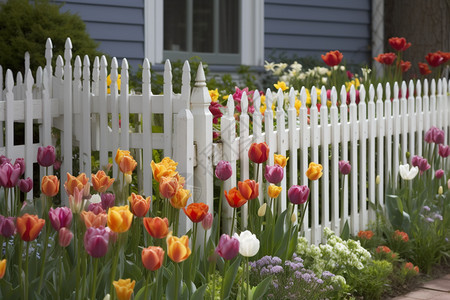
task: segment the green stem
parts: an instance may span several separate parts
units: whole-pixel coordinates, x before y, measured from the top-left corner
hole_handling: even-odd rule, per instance
[[[224,181],[221,181],[220,187],[219,206],[218,216],[216,232],[216,245],[218,244],[220,237],[220,233],[221,217],[222,205],[224,194]],[[206,249],[205,247],[204,249]]]
[[[249,259],[250,258],[246,257],[246,264],[245,268],[246,267],[247,282],[246,289],[247,287],[246,295],[246,299],[249,299],[249,289],[250,285],[249,276],[250,269],[249,268]]]
[[[28,270],[29,254],[29,242],[27,242],[26,250],[26,254],[25,259],[26,257],[25,264],[25,285],[24,287],[25,295],[24,299],[27,300],[28,300],[28,272],[29,274]]]
[[[4,215],[7,216],[11,215],[9,213],[8,206],[8,202],[9,188],[6,188],[5,186],[5,203],[6,203],[5,207],[5,211]]]
[[[174,264],[175,268],[175,283],[176,281],[175,288],[175,295],[174,299],[177,300],[178,298],[178,291],[179,285],[178,278],[179,274],[178,269],[179,268],[177,264]]]
[[[114,300],[115,296],[115,295],[113,292],[114,289],[113,282],[115,279],[116,272],[117,268],[119,254],[120,246],[120,232],[118,238],[116,245],[114,247],[114,255],[112,269],[110,283],[110,294],[113,300]]]
[[[147,270],[147,274],[146,279],[145,286],[144,299],[149,299],[147,298],[148,294],[148,287],[150,283],[150,280],[151,274],[149,270]]]
[[[233,209],[232,221],[231,226],[230,235],[232,238],[234,226],[236,214],[236,208]]]
[[[48,245],[49,234],[49,230],[48,221],[46,221],[47,224],[46,229],[43,246],[43,254],[41,258],[41,263],[40,276],[38,288],[38,293],[40,293],[42,286],[44,277],[44,273],[46,262],[46,257]]]
[[[228,268],[230,262],[231,261],[227,260],[225,262],[223,273],[223,278],[225,278],[226,271]],[[224,284],[225,280],[222,280],[221,295],[221,299],[224,299]],[[215,277],[214,278],[215,280]],[[214,282],[215,284],[215,281]]]
[[[93,281],[91,293],[91,299],[94,300],[95,300],[97,280],[98,262],[99,258],[93,258],[94,262]]]
[[[302,209],[302,213],[299,225],[299,231],[300,233],[303,225],[303,223],[304,217],[306,213],[307,208],[309,203],[309,198],[308,200],[305,204],[305,206],[303,210]]]
[[[61,294],[62,278],[62,272],[63,260],[64,248],[60,247],[61,249],[61,254],[59,258],[59,272],[58,277],[59,275],[58,282],[58,295],[61,299],[63,298]]]
[[[175,209],[174,216],[175,220],[174,231],[174,235],[177,236],[178,236],[179,219],[179,214],[180,210],[179,209]]]
[[[288,212],[286,217],[288,218],[288,229],[287,233],[289,236],[288,240],[290,240],[291,231],[292,227],[292,222],[291,217],[292,215],[293,205],[290,203],[289,202],[287,210]],[[289,245],[286,249],[284,261],[286,261],[288,257],[289,249]]]

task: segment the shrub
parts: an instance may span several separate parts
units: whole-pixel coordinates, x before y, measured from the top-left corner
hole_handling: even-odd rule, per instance
[[[79,16],[67,12],[61,13],[60,10],[61,5],[50,4],[48,0],[37,0],[32,2],[27,0],[10,0],[5,3],[0,5],[0,64],[5,70],[10,69],[14,71],[24,71],[24,54],[27,50],[31,56],[30,67],[33,71],[39,66],[45,66],[45,46],[47,38],[51,38],[53,43],[54,59],[59,55],[63,56],[66,38],[70,37],[74,46],[73,51],[73,58],[77,55],[89,55],[91,58],[103,54],[96,50],[98,44],[90,38],[85,29],[85,25]]]

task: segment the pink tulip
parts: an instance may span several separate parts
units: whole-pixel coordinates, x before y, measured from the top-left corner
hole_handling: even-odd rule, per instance
[[[349,161],[344,161],[342,160],[338,162],[339,169],[342,174],[345,175],[349,174],[351,170],[351,163],[350,165]]]
[[[444,170],[440,169],[435,172],[435,177],[438,179],[442,178],[444,175]]]
[[[431,143],[442,144],[444,141],[444,135],[445,137],[444,131],[438,128],[433,126],[427,131],[424,138],[427,143]]]
[[[73,234],[70,229],[66,228],[67,227],[62,227],[59,231],[59,237],[58,242],[61,247],[65,247],[69,246],[73,237]]]
[[[297,185],[293,185],[288,191],[288,197],[290,202],[294,204],[303,204],[307,202],[310,191],[308,187],[304,185],[301,186]]]
[[[15,218],[13,217],[5,217],[1,215],[0,216],[0,234],[5,237],[8,238],[15,234],[15,228],[16,230],[15,222]]]
[[[3,155],[0,155],[0,165],[1,165],[6,162],[9,163],[10,163],[11,159],[10,159]]]
[[[29,177],[25,179],[20,179],[18,182],[19,189],[24,193],[26,193],[30,192],[33,187],[33,180]]]
[[[226,234],[222,234],[222,235],[216,248],[215,252],[221,256],[222,258],[226,260],[230,260],[234,258],[239,252],[239,240]]]
[[[103,208],[101,203],[92,203],[90,204],[89,205],[88,210],[93,212],[96,216],[97,215],[101,213],[106,213],[106,212]]]
[[[23,175],[25,172],[25,163],[24,158],[18,158],[15,160],[14,167],[19,167],[21,171],[20,170],[20,175]]]
[[[0,186],[7,188],[11,188],[16,186],[21,175],[21,169],[19,163],[14,166],[10,163],[6,162],[1,165],[0,166]]]
[[[103,209],[106,210],[109,208],[114,206],[115,202],[115,195],[110,193],[102,193],[101,196],[101,204]]]
[[[216,167],[215,172],[216,177],[221,180],[224,181],[230,178],[232,174],[232,168],[230,162],[223,160],[219,162]]]
[[[67,207],[58,207],[54,209],[50,207],[49,214],[49,219],[51,224],[53,228],[57,231],[64,227],[68,228],[71,226],[72,216],[72,211]]]
[[[55,148],[50,145],[46,147],[40,147],[38,148],[37,161],[39,165],[43,167],[47,167],[51,166],[55,163],[56,157],[55,152]]]
[[[89,227],[86,232],[84,238],[84,243],[85,249],[90,256],[97,258],[105,256],[108,250],[109,234],[105,227],[101,226],[99,228]]]
[[[207,230],[211,228],[213,223],[213,215],[211,213],[207,213],[203,220],[202,221],[202,227],[205,229],[203,230]]]
[[[445,146],[441,144],[439,146],[439,150],[438,152],[441,157],[445,158],[449,156],[450,156],[450,147],[449,145],[445,145]]]
[[[277,184],[281,182],[284,176],[284,168],[279,165],[275,165],[271,166],[266,166],[264,175],[266,180],[270,183]]]

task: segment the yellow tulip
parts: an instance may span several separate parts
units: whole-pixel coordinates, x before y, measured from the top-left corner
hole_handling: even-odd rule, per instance
[[[190,255],[191,251],[189,247],[189,241],[188,236],[185,235],[180,238],[171,235],[173,234],[171,233],[170,232],[167,238],[167,254],[173,261],[178,263],[183,261],[187,259]]]
[[[309,165],[309,167],[306,172],[306,176],[311,180],[317,180],[323,175],[322,171],[323,169],[322,165],[311,162]]]
[[[274,154],[274,164],[280,165],[280,166],[284,168],[286,166],[288,158],[287,157],[280,154]]]
[[[107,223],[109,228],[113,231],[119,233],[128,231],[131,225],[133,219],[133,215],[129,209],[128,205],[124,205],[126,206],[117,206],[111,207],[108,211]]]
[[[272,184],[270,184],[268,188],[268,194],[270,198],[277,198],[281,192],[282,191],[282,187],[281,186],[277,186]]]
[[[135,280],[131,281],[131,279],[120,279],[117,281],[113,281],[113,285],[114,285],[117,297],[120,300],[128,300],[130,299],[133,292],[133,290],[135,286]]]
[[[4,259],[0,261],[0,279],[2,279],[3,278],[6,271],[6,265],[7,261],[8,260]]]

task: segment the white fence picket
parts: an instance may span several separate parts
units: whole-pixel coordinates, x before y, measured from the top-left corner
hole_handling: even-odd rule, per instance
[[[317,92],[314,86],[311,89],[311,101],[310,116],[311,156],[311,161],[318,164],[320,163],[319,156],[319,151],[320,137],[321,137],[318,119],[317,96]],[[310,182],[311,188],[310,202],[311,214],[310,213],[311,221],[311,239],[313,243],[317,244],[321,242],[321,227],[319,221],[319,180],[315,180]],[[324,179],[320,179],[321,184]]]
[[[376,202],[376,164],[375,166],[376,158],[375,146],[376,134],[376,130],[377,126],[375,116],[375,109],[376,109],[374,100],[375,96],[375,90],[373,85],[371,84],[369,88],[368,113],[368,154],[366,158],[368,159],[368,201],[373,204],[369,206],[369,211],[368,220],[374,220],[376,216],[373,206]]]
[[[392,122],[393,126],[393,147],[392,158],[393,156],[392,165],[392,176],[391,181],[394,187],[397,187],[397,178],[399,162],[400,138],[401,125],[400,118],[400,105],[398,97],[399,93],[398,82],[394,82],[394,93],[393,97],[394,97],[392,104],[393,108],[393,118]]]
[[[349,121],[350,125],[350,162],[354,170],[358,170],[358,153],[359,131],[357,115],[356,95],[356,91],[354,86],[352,85],[350,89]],[[361,175],[357,172],[352,172],[348,175],[350,175],[350,218],[350,232],[353,234],[357,233],[357,230],[359,226],[358,215],[358,176]]]
[[[250,163],[248,155],[248,151],[251,143],[251,139],[249,137],[249,126],[248,105],[248,100],[246,92],[243,92],[242,95],[240,105],[241,103],[241,113],[239,117],[239,130],[240,168],[240,181],[243,181],[249,179],[250,169]],[[249,225],[247,224],[248,218],[248,205],[246,205],[241,207],[241,231]]]
[[[33,158],[35,152],[33,142],[33,101],[32,96],[33,82],[33,77],[30,69],[27,70],[25,81],[25,101],[24,105],[25,113],[24,111],[25,134],[25,149],[24,157],[26,166],[25,171],[25,178],[29,177],[33,179],[33,162],[35,161]],[[31,192],[27,194],[27,199],[33,199],[33,193]]]
[[[286,156],[287,145],[288,141],[287,135],[285,127],[286,114],[284,110],[284,95],[280,87],[277,93],[277,104],[276,117],[277,123],[276,121],[277,127],[277,154],[282,154],[280,155]],[[281,205],[276,206],[280,209],[280,213],[285,210],[286,210],[287,206],[287,202],[286,192],[280,194],[278,201]],[[285,174],[280,184],[282,191],[286,191],[286,184],[287,180],[286,181],[287,174]],[[272,166],[274,163],[274,158],[272,154],[271,160],[270,161]]]
[[[412,80],[410,80],[408,87],[408,91],[409,95],[408,100],[408,132],[409,144],[408,151],[410,155],[411,156],[415,155],[415,143],[416,123],[417,125],[415,108],[414,88],[414,84]],[[401,163],[404,164],[409,163],[407,159]]]
[[[341,106],[340,104],[341,132],[341,158],[345,161],[349,161],[348,156],[349,129],[348,116],[348,108],[346,103],[347,99],[347,93],[344,85],[341,88],[340,94]],[[344,228],[345,224],[348,220],[349,212],[348,214],[349,200],[349,177],[348,175],[343,178],[341,189],[343,190],[343,199],[340,199],[341,208],[340,211],[341,222],[340,226],[341,230]],[[352,165],[353,163],[351,160],[350,162]]]
[[[327,96],[327,92],[324,85],[321,90],[321,97],[320,118],[321,140],[321,163],[323,167],[323,174],[321,182],[321,218],[322,232],[325,227],[330,227],[329,214],[330,214],[329,193],[329,176],[330,172],[329,161],[330,130],[330,128],[328,125],[329,120],[328,117]]]
[[[366,103],[366,93],[364,85],[361,85],[359,92],[360,98],[360,102],[358,105],[359,133],[359,168],[358,172],[359,182],[358,187],[359,185],[359,226],[355,230],[355,234],[362,228],[366,228],[368,221],[367,200],[367,165],[369,161],[367,157],[367,147],[368,129]]]

